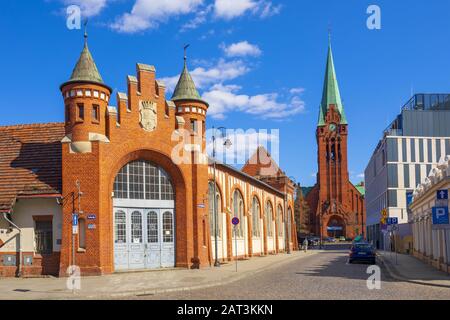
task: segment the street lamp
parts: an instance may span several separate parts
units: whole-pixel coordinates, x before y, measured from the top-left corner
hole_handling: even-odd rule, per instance
[[[214,267],[220,267],[220,263],[218,259],[218,214],[217,210],[216,187],[216,130],[213,126],[212,129],[213,151],[213,184],[214,182],[213,191],[214,195],[213,196],[213,204],[214,226],[215,249],[215,260]],[[223,146],[227,148],[231,146],[232,144],[231,140],[225,139]],[[216,129],[219,130],[221,137],[225,136],[222,132],[226,130],[223,126]]]

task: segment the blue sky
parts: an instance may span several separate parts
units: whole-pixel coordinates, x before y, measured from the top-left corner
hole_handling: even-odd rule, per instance
[[[189,65],[202,95],[212,104],[207,126],[225,126],[229,128],[280,129],[280,165],[287,173],[306,186],[314,184],[317,169],[315,131],[322,90],[328,40],[328,27],[332,27],[332,41],[337,74],[349,124],[349,169],[352,181],[358,182],[381,134],[413,92],[450,92],[449,36],[450,2],[440,0],[428,1],[420,0],[410,1],[318,0],[314,1],[248,0],[50,0],[21,1],[3,0],[0,16],[0,34],[4,46],[0,54],[0,93],[0,125],[62,121],[64,116],[59,85],[68,79],[81,50],[83,39],[81,30],[69,30],[66,26],[65,8],[71,4],[81,5],[83,17],[89,17],[89,46],[105,82],[116,90],[125,91],[127,74],[135,74],[135,63],[140,62],[156,65],[158,78],[164,79],[170,88],[182,68],[183,44],[189,43]],[[367,9],[373,3],[381,8],[381,30],[370,30],[366,27]]]

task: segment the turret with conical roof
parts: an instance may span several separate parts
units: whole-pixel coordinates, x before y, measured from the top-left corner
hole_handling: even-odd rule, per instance
[[[340,124],[347,124],[347,120],[345,114],[343,104],[341,99],[340,92],[335,70],[332,50],[330,41],[329,45],[325,77],[323,90],[323,94],[319,112],[318,126],[325,126],[326,122],[325,120],[330,106],[334,105],[335,109],[339,112],[340,118]]]
[[[88,47],[87,40],[87,34],[86,31],[84,35],[85,39],[83,49],[69,80],[62,84],[60,88],[64,98],[65,106],[66,137],[63,141],[70,142],[72,152],[79,152],[83,153],[91,151],[91,141],[95,140],[100,141],[107,141],[106,134],[106,112],[112,89],[104,83]]]
[[[209,106],[201,97],[189,72],[187,65],[186,49],[188,46],[185,47],[184,64],[183,69],[171,99],[176,104],[176,115],[183,118],[185,124],[189,124],[189,130],[191,130],[193,134],[205,134],[205,122],[207,110]]]

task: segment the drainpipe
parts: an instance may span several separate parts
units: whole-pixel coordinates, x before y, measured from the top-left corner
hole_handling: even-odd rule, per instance
[[[22,238],[22,230],[7,217],[7,213],[5,212],[4,211],[3,215],[6,221],[8,222],[15,228],[19,231],[19,266],[18,264],[19,270],[17,276],[17,277],[21,277],[22,273],[22,248],[21,244]]]

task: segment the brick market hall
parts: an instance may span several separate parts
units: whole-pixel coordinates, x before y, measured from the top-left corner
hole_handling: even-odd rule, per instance
[[[209,104],[201,98],[189,73],[186,60],[172,97],[167,100],[165,84],[157,80],[155,66],[137,63],[136,75],[128,75],[125,92],[116,92],[116,107],[109,104],[113,91],[103,80],[88,47],[87,34],[84,46],[70,78],[60,85],[61,97],[60,111],[65,122],[6,126],[0,127],[0,277],[39,275],[67,276],[68,266],[79,266],[82,275],[103,275],[119,271],[170,268],[200,268],[212,266],[217,259],[220,263],[295,250],[298,246],[294,214],[294,184],[272,159],[264,148],[260,148],[241,170],[214,160],[206,155],[206,120]],[[262,157],[269,159],[271,171],[263,170]],[[232,217],[239,217],[240,223],[234,231],[231,223]]]

